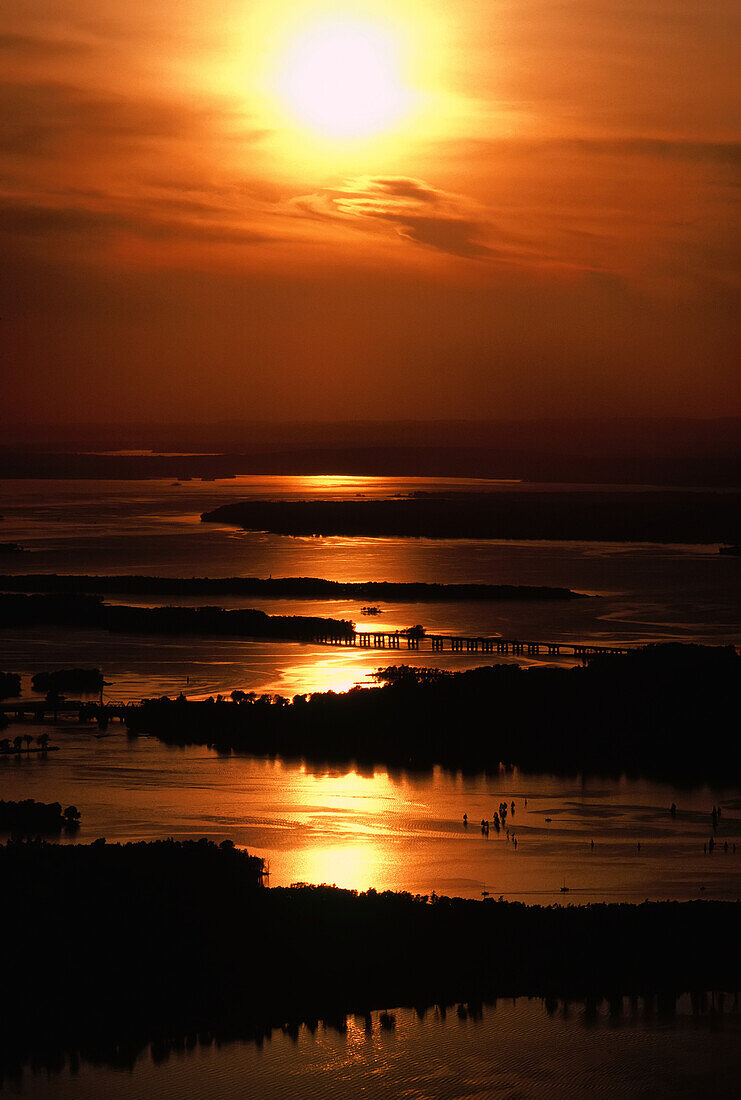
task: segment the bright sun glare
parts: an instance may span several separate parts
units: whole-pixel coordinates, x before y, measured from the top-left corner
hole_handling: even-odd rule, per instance
[[[295,117],[306,126],[330,138],[341,139],[361,137],[378,133],[390,128],[410,106],[412,96],[402,83],[396,40],[380,26],[354,21],[341,20],[323,23],[305,32],[293,43],[284,62],[278,83],[280,94]]]

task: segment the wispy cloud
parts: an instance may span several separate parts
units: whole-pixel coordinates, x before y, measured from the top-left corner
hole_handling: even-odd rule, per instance
[[[78,153],[105,144],[188,139],[217,130],[222,133],[228,125],[233,137],[242,143],[260,140],[266,131],[250,125],[249,120],[222,102],[205,103],[180,100],[174,102],[148,97],[96,93],[63,83],[30,84],[7,82],[0,85],[0,149],[25,156],[52,156],[67,152],[73,147]]]
[[[54,57],[65,57],[89,52],[91,48],[90,44],[78,39],[14,33],[0,33],[0,54],[6,58],[20,58],[30,60],[47,60]]]
[[[349,180],[339,187],[326,189],[291,200],[290,209],[301,216],[336,221],[375,231],[381,225],[391,226],[399,236],[415,243],[468,259],[493,258],[499,251],[486,241],[491,229],[483,217],[479,217],[472,204],[463,198],[434,188],[424,181],[404,176],[368,176]]]
[[[273,238],[253,228],[225,222],[168,217],[157,202],[150,205],[141,202],[129,212],[112,209],[97,209],[85,205],[49,206],[5,202],[0,210],[0,232],[16,237],[51,239],[76,237],[94,243],[118,233],[158,240],[200,241],[205,243],[244,244],[262,243]],[[197,213],[214,215],[215,211],[203,204]]]
[[[609,157],[638,157],[687,163],[725,164],[736,167],[741,165],[741,141],[732,140],[720,141],[678,137],[610,137],[600,138],[571,136],[566,137],[535,139],[526,137],[515,139],[468,139],[449,145],[449,152],[453,151],[459,156],[486,159],[502,153],[546,154],[559,153]]]

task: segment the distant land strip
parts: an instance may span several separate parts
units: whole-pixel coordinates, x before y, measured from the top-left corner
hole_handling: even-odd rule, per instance
[[[299,599],[344,599],[425,602],[465,600],[478,601],[546,600],[566,600],[588,598],[586,594],[562,587],[519,585],[501,585],[469,583],[377,582],[341,582],[312,577],[280,578],[232,577],[222,578],[171,578],[136,575],[93,576],[83,575],[26,574],[22,575],[0,575],[0,590],[8,592],[32,592],[78,594],[129,594],[170,596],[181,595],[220,595],[283,597]]]
[[[604,492],[517,492],[430,494],[417,493],[410,497],[378,500],[321,500],[307,501],[251,500],[225,505],[203,513],[201,520],[289,536],[408,537],[471,539],[537,539],[680,543],[741,543],[741,492],[668,491]]]
[[[272,616],[255,609],[226,610],[219,607],[144,607],[106,604],[95,595],[55,594],[0,594],[0,627],[22,627],[48,625],[105,630],[116,633],[250,637],[313,642],[318,636],[336,641],[354,636],[354,624],[348,620],[311,616]]]

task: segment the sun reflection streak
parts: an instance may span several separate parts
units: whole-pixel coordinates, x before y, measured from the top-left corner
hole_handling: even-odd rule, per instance
[[[366,687],[377,687],[376,683],[373,679],[373,673],[380,662],[371,663],[352,652],[342,652],[331,654],[317,653],[313,661],[282,668],[280,672],[281,688],[293,694],[310,694],[314,692],[326,691],[345,692],[358,685]]]
[[[377,841],[308,849],[294,853],[291,858],[291,873],[296,875],[296,881],[329,884],[343,888],[365,891],[381,880],[385,867],[383,852],[379,849]]]

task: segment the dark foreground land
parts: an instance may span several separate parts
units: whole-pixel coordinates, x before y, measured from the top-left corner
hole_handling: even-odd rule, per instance
[[[425,769],[437,764],[453,769],[496,770],[500,763],[537,771],[614,773],[624,771],[680,781],[716,777],[737,781],[741,775],[741,745],[733,716],[737,714],[741,684],[741,657],[733,648],[670,644],[644,647],[626,654],[592,657],[587,666],[569,669],[496,665],[455,673],[397,665],[380,672],[381,689],[357,688],[342,694],[329,692],[278,700],[235,692],[234,701],[198,702],[151,700],[127,710],[126,719],[130,732],[153,734],[172,744],[196,743],[254,753],[326,761]]]
[[[347,1013],[387,1007],[479,1002],[501,995],[596,997],[623,994],[659,995],[669,1001],[680,991],[737,990],[741,982],[741,904],[707,902],[541,907],[487,900],[482,902],[369,891],[362,895],[328,886],[264,889],[261,860],[233,848],[204,841],[108,845],[11,844],[0,849],[0,869],[5,927],[29,947],[8,952],[4,959],[0,1068],[10,1071],[29,1059],[109,1045],[120,1050],[141,1041],[218,1032],[232,1036],[258,1034],[273,1026],[320,1018],[341,1022]]]
[[[276,501],[254,500],[226,505],[202,514],[203,521],[293,536],[378,536],[485,539],[549,539],[705,543],[741,541],[741,493],[654,491],[541,493],[513,492],[414,495],[403,499],[372,500]]]
[[[0,575],[0,591],[81,594],[116,594],[170,596],[250,596],[302,599],[344,599],[424,602],[469,600],[484,601],[535,600],[560,600],[586,598],[583,594],[561,587],[523,585],[449,584],[414,582],[341,582],[318,578],[266,578],[244,577],[212,578],[170,578],[131,575],[97,576],[45,574]]]
[[[19,675],[15,673],[8,673],[0,671],[0,700],[13,697],[19,696],[21,691],[21,680]]]

